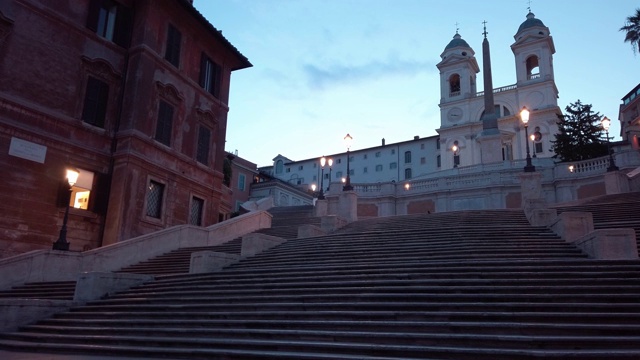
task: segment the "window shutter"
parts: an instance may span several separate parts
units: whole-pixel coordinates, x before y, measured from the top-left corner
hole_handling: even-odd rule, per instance
[[[203,52],[201,55],[200,72],[200,74],[199,83],[201,87],[206,89],[206,73],[207,57]]]
[[[133,22],[133,9],[131,8],[120,5],[118,5],[115,25],[113,41],[118,45],[125,48],[129,48]]]
[[[87,19],[87,23],[86,27],[96,33],[97,29],[99,14],[102,2],[102,0],[91,0],[89,3],[88,14]]]
[[[215,71],[213,82],[214,80],[214,85],[213,83],[214,88],[213,95],[217,98],[221,97],[220,96],[220,92],[222,79],[222,69],[220,65],[216,63],[212,63]]]
[[[108,204],[109,196],[110,194],[111,178],[108,174],[104,174],[94,173],[94,184],[91,191],[91,196],[90,200],[89,209],[93,212],[102,215],[106,215]]]

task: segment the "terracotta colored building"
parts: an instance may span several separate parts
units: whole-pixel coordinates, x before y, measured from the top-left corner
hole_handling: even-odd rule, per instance
[[[229,218],[235,213],[239,213],[241,204],[249,200],[251,193],[251,185],[256,182],[258,174],[257,165],[249,161],[238,156],[237,153],[227,153],[226,156],[231,174],[226,192],[222,203],[221,212],[225,220]]]
[[[0,258],[35,249],[49,248],[58,237],[67,203],[71,204],[67,237],[74,251],[94,248],[180,224],[209,225],[218,222],[222,191],[224,148],[231,72],[251,66],[250,62],[186,0],[80,0],[69,2],[45,0],[5,0],[0,2],[0,169]],[[80,175],[70,194],[64,171],[69,167],[77,169]]]

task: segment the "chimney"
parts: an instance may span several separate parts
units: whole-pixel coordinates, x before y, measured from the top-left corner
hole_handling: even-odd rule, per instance
[[[414,135],[414,140],[419,140],[419,136],[417,134],[415,137]]]
[[[385,146],[385,138],[382,138],[382,146]]]

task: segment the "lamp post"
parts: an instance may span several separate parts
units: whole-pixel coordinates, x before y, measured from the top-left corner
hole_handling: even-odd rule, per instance
[[[330,189],[330,185],[331,181],[332,171],[333,159],[329,158],[328,160],[329,170],[329,180],[328,185],[326,191],[328,192]]]
[[[531,134],[530,137],[530,138],[532,142],[532,148],[534,149],[532,157],[534,158],[538,157],[536,155],[535,148],[535,144],[536,138],[535,134]]]
[[[529,145],[528,140],[529,139],[528,132],[528,124],[530,112],[526,107],[523,107],[520,113],[521,120],[524,124],[525,132],[526,154],[526,164],[524,168],[524,172],[535,172],[535,166],[532,165],[531,161]]]
[[[324,171],[324,167],[326,164],[326,159],[323,155],[320,160],[321,168],[321,181],[318,198],[319,200],[323,200],[325,199],[323,191],[323,185]]]
[[[605,130],[606,134],[607,144],[607,148],[609,155],[609,166],[607,169],[608,172],[616,171],[620,169],[615,165],[615,164],[613,156],[611,151],[609,137],[608,130],[610,126],[611,121],[608,117],[604,116],[601,121],[603,129]]]
[[[347,168],[346,181],[344,186],[343,187],[343,191],[349,191],[353,190],[353,186],[351,186],[350,177],[350,151],[351,143],[353,138],[348,134],[344,137],[345,144],[347,147]]]
[[[59,234],[59,238],[53,244],[52,250],[56,250],[69,251],[69,242],[66,241],[68,215],[70,206],[69,204],[71,199],[72,187],[77,181],[79,175],[78,171],[74,169],[68,168],[66,171],[66,179],[69,186],[69,195],[67,199],[65,212],[63,220],[63,224]]]
[[[457,153],[458,149],[457,142],[455,142],[451,148],[451,149],[453,153],[453,166],[455,169],[458,165],[457,161],[456,160]]]

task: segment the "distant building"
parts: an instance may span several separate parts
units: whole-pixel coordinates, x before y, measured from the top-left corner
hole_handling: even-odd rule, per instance
[[[619,118],[621,129],[620,135],[624,141],[628,141],[634,149],[639,150],[640,148],[639,140],[640,132],[640,84],[639,84],[622,98],[622,104],[620,105]]]
[[[67,236],[73,251],[95,248],[179,224],[210,225],[219,220],[223,174],[222,170],[231,72],[251,66],[250,62],[186,0],[134,1],[81,0],[70,2],[35,0],[8,0],[0,2],[0,224],[0,257],[36,249],[49,248],[58,236],[69,194],[64,168],[72,167],[81,171],[78,181],[72,188]]]
[[[232,153],[227,153],[226,160],[228,162],[231,173],[228,186],[224,185],[229,190],[223,201],[225,212],[221,211],[221,220],[225,220],[231,217],[232,214],[239,212],[242,204],[250,199],[251,188],[252,184],[257,182],[258,172],[257,165]]]

